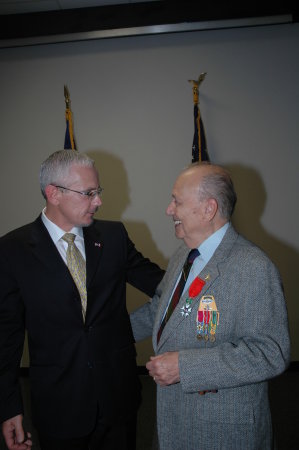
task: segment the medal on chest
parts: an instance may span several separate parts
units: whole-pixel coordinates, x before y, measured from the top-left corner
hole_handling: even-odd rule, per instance
[[[203,339],[206,341],[211,340],[209,341],[214,342],[216,338],[216,333],[217,327],[219,323],[219,312],[213,295],[203,295],[200,301],[197,313],[197,336],[198,340]]]
[[[196,277],[191,284],[188,290],[188,297],[187,297],[185,305],[181,308],[181,312],[182,316],[186,317],[190,315],[192,308],[191,306],[195,297],[197,297],[200,293],[202,289],[205,284],[205,281],[198,277]]]

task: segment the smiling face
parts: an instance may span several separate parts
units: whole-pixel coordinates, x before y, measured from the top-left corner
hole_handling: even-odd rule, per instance
[[[217,201],[213,198],[200,198],[199,189],[202,178],[210,169],[203,167],[196,167],[184,171],[177,179],[174,185],[172,193],[172,199],[166,210],[167,215],[171,216],[174,222],[176,237],[184,240],[185,244],[190,248],[196,248],[224,223],[219,218]]]
[[[53,185],[46,186],[47,202],[46,214],[48,218],[65,231],[69,231],[76,226],[82,227],[89,226],[93,221],[94,215],[103,202],[98,195],[92,198],[79,193],[61,189]],[[99,181],[98,174],[95,168],[91,167],[76,165],[72,165],[67,175],[64,179],[62,185],[67,188],[83,192],[99,188]]]

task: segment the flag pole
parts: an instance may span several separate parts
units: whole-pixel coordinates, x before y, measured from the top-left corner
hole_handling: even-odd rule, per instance
[[[209,161],[209,159],[206,147],[206,142],[204,130],[202,120],[200,115],[199,102],[199,87],[205,78],[208,73],[204,72],[199,75],[198,80],[187,80],[193,84],[193,92],[194,114],[194,133],[192,151],[192,162],[196,162]]]
[[[64,149],[69,149],[76,150],[76,147],[73,132],[72,114],[70,104],[71,104],[69,91],[66,85],[64,85],[64,92],[66,111],[65,109],[66,127],[65,140],[64,145]]]

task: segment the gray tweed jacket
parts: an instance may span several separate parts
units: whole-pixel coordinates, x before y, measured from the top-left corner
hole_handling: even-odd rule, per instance
[[[208,263],[199,276],[205,283],[200,293],[193,299],[189,316],[182,314],[181,308],[185,306],[188,293],[184,294],[166,326],[157,345],[157,333],[170,296],[189,249],[182,245],[171,259],[167,271],[152,300],[131,314],[131,321],[136,342],[153,334],[153,346],[156,354],[172,351],[179,351],[180,382],[166,387],[157,386],[157,418],[160,450],[267,450],[273,448],[273,442],[267,380],[282,373],[288,365],[290,356],[290,345],[286,307],[279,273],[267,256],[256,246],[242,237],[230,225],[221,243]],[[202,295],[210,295],[214,297],[219,315],[219,323],[216,330],[215,341],[197,338],[197,313]],[[217,390],[217,393],[198,394],[203,390]]]

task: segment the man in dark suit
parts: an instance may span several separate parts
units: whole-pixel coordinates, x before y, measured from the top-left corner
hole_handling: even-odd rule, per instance
[[[152,333],[155,355],[146,365],[157,384],[157,411],[159,446],[160,450],[269,450],[273,448],[272,428],[267,386],[267,380],[278,375],[286,369],[290,356],[290,342],[286,307],[280,277],[277,269],[263,251],[240,235],[230,223],[236,200],[236,196],[230,175],[222,167],[210,164],[194,164],[181,173],[174,184],[171,201],[166,212],[172,218],[176,237],[184,241],[170,260],[167,271],[152,300],[130,315],[136,342]],[[187,256],[190,264],[184,264]]]
[[[28,334],[33,420],[38,432],[42,450],[59,450],[116,449],[131,450],[135,448],[136,413],[140,399],[140,386],[137,374],[134,340],[126,307],[126,282],[152,297],[164,271],[137,252],[122,223],[94,220],[94,215],[102,203],[98,174],[91,159],[75,151],[63,150],[54,153],[42,164],[40,174],[41,189],[46,201],[46,206],[41,215],[32,223],[9,233],[0,239],[0,419],[5,440],[9,450],[21,450],[30,448],[32,444],[31,435],[25,433],[22,425],[23,411],[18,375],[23,346],[25,328]]]

